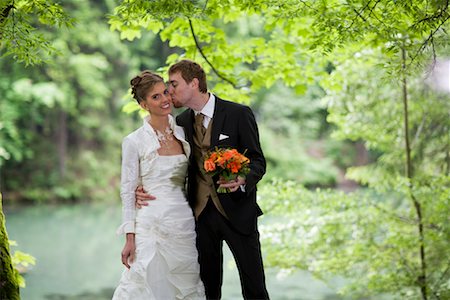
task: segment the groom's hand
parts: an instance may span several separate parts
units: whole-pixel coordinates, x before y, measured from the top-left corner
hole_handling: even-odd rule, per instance
[[[230,192],[234,192],[240,188],[241,186],[245,186],[246,183],[246,179],[242,177],[238,176],[235,180],[227,181],[222,178],[217,181],[217,182],[221,188],[228,188]]]
[[[140,209],[143,206],[148,206],[148,201],[154,200],[157,198],[147,193],[144,189],[142,185],[141,185],[137,187],[135,191],[135,203],[136,207]]]

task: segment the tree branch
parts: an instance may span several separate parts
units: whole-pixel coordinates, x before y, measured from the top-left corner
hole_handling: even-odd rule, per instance
[[[373,15],[373,17],[386,27],[388,27],[374,12],[374,10],[376,7],[381,1],[382,0],[377,0],[375,4],[370,8],[369,9],[370,12],[369,15]]]
[[[9,4],[11,5],[8,5],[4,8],[3,9],[0,14],[0,24],[1,24],[5,21],[9,14],[11,10],[11,9],[15,8],[13,4]]]
[[[232,85],[234,88],[239,89],[239,87],[233,82],[229,79],[222,75],[212,64],[208,59],[204,53],[199,43],[195,34],[192,22],[190,18],[188,18],[191,31],[193,37],[195,42],[196,47],[199,51],[202,56],[207,63],[212,69],[213,71],[218,77]]]
[[[442,282],[446,279],[447,275],[447,274],[450,270],[450,261],[448,261],[447,264],[447,266],[444,272],[442,272],[441,276],[437,281],[436,279],[433,289],[434,291],[435,287],[438,287],[441,283]]]
[[[412,57],[410,62],[409,63],[410,66],[417,57],[425,48],[430,41],[432,42],[435,34],[450,18],[450,15],[449,15],[437,26],[438,27],[434,29],[427,38],[422,44],[413,57]]]
[[[390,216],[395,219],[396,219],[401,222],[412,225],[418,225],[419,223],[418,219],[414,219],[402,216],[395,213],[396,212],[389,211],[381,207],[377,204],[376,203],[372,203],[373,206],[385,214]],[[443,228],[435,224],[429,223],[431,224],[424,224],[423,226],[430,230],[434,230],[434,231],[442,233],[444,232]]]
[[[416,22],[413,26],[416,26],[421,23],[426,22],[443,17],[445,12],[447,12],[447,11],[449,4],[449,0],[447,0],[445,5],[443,5],[444,8],[439,11],[439,13],[432,14],[427,16],[424,18]]]
[[[354,7],[353,10],[356,14],[356,15],[353,19],[351,23],[346,29],[347,30],[354,26],[353,25],[358,17],[360,17],[364,22],[368,21],[362,16],[362,14],[364,11],[369,5],[372,1],[373,0],[369,0],[363,8],[359,11],[357,11]]]

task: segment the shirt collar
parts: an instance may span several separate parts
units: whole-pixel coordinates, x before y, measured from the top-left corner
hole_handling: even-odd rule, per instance
[[[201,111],[195,111],[195,115],[198,115],[196,114],[201,113],[211,119],[213,118],[215,106],[215,96],[211,93],[210,92],[210,96],[207,102]]]

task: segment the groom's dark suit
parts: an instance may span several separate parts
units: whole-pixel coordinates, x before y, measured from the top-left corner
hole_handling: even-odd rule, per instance
[[[258,129],[253,113],[249,107],[220,99],[216,96],[214,114],[212,120],[210,147],[228,147],[237,149],[240,153],[244,153],[250,160],[250,172],[246,177],[245,192],[238,188],[237,192],[217,194],[226,216],[222,215],[216,208],[211,199],[199,216],[197,222],[197,242],[202,279],[204,283],[208,299],[217,299],[221,296],[220,292],[222,281],[222,241],[225,240],[229,246],[235,258],[240,274],[243,295],[247,299],[268,299],[265,283],[257,225],[257,217],[263,213],[256,202],[256,185],[265,173],[266,163],[260,145]],[[194,209],[197,200],[196,198],[195,181],[200,170],[194,156],[191,153],[188,175],[188,201]],[[193,109],[188,109],[177,117],[177,124],[185,128],[186,138],[194,148],[194,113]],[[215,183],[218,178],[212,179]]]

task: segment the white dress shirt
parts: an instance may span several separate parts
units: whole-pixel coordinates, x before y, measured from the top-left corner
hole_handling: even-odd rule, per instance
[[[215,96],[211,93],[210,92],[210,96],[207,102],[201,111],[194,111],[196,115],[200,113],[204,114],[203,125],[206,128],[208,128],[209,123],[212,119],[214,114],[215,104]]]

